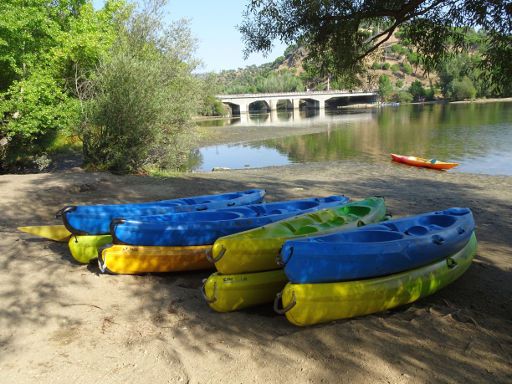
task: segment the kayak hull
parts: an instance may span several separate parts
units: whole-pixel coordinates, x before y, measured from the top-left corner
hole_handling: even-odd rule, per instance
[[[83,264],[87,264],[94,260],[96,260],[98,256],[98,249],[103,246],[107,244],[112,243],[112,237],[109,235],[97,235],[93,236],[73,236],[69,239],[68,243],[71,254],[73,258],[78,262]]]
[[[218,210],[214,212],[202,212],[178,213],[171,215],[146,217],[139,220],[115,220],[112,225],[111,232],[115,244],[124,244],[150,246],[184,246],[207,245],[213,244],[220,237],[254,228],[302,213],[315,211],[322,208],[345,205],[349,199],[344,196],[332,196],[324,198],[313,198],[272,203],[268,203]]]
[[[113,245],[102,249],[98,259],[99,267],[102,272],[114,274],[127,274],[158,273],[212,269],[214,265],[208,261],[207,254],[211,252],[211,246],[171,247]]]
[[[453,168],[459,165],[459,163],[444,162],[436,160],[430,160],[414,156],[409,156],[394,154],[390,154],[393,161],[409,165],[439,170],[448,170]]]
[[[287,241],[280,252],[286,274],[292,283],[317,283],[356,280],[393,274],[427,265],[457,252],[467,244],[476,226],[470,209],[454,207],[443,211],[436,211],[370,225],[358,229],[325,235]]]
[[[50,240],[58,242],[66,242],[70,239],[71,234],[64,225],[46,225],[44,226],[26,226],[17,228],[19,231],[27,233]]]
[[[282,265],[278,264],[277,259],[281,248],[287,240],[322,233],[327,233],[344,229],[353,229],[361,225],[377,222],[384,219],[386,211],[385,203],[383,198],[371,198],[361,201],[349,203],[341,207],[334,207],[290,218],[255,229],[220,238],[215,242],[212,252],[212,258],[218,271],[223,274],[231,274],[263,271],[282,268]]]
[[[143,216],[168,214],[178,212],[191,212],[198,211],[213,210],[243,205],[261,203],[266,191],[259,189],[213,195],[197,196],[177,199],[128,204],[100,205],[67,206],[57,212],[57,216],[62,217],[63,223],[70,232],[77,235],[95,235],[108,234],[110,230],[110,223],[112,219],[123,217],[126,218],[137,218]]]
[[[267,303],[272,303],[277,293],[279,293],[287,283],[286,277],[282,270],[243,274],[223,275],[216,272],[203,282],[203,295],[209,306],[214,310],[218,312],[229,312]]]
[[[456,280],[468,269],[476,253],[477,245],[476,235],[473,233],[469,242],[462,250],[447,258],[426,266],[405,272],[388,276],[371,279],[332,283],[314,284],[287,284],[282,293],[277,297],[275,306],[280,314],[285,312],[286,318],[292,323],[299,326],[303,326],[366,315],[382,311],[410,303],[434,293]]]

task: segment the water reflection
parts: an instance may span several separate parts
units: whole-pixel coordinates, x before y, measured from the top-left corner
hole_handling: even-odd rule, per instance
[[[299,111],[277,112],[260,115],[251,115],[229,121],[230,125],[276,129],[306,126],[320,128],[317,132],[298,135],[291,132],[289,136],[241,144],[206,147],[199,150],[202,163],[197,169],[206,170],[219,166],[232,168],[255,167],[293,163],[347,159],[370,161],[389,161],[389,153],[415,154],[423,157],[457,161],[462,164],[456,169],[461,172],[473,172],[497,174],[512,174],[512,103],[490,103],[486,104],[434,105],[413,105],[369,111],[340,111],[319,113]]]

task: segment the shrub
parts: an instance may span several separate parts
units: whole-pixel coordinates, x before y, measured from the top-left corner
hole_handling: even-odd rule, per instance
[[[405,85],[404,84],[403,80],[399,79],[396,82],[396,87],[400,89],[401,88]]]
[[[455,100],[474,99],[477,93],[473,83],[466,75],[460,80],[454,80],[452,84],[451,99]]]
[[[390,64],[387,62],[386,62],[382,65],[382,69],[387,70],[391,69],[390,68]]]
[[[403,103],[409,103],[413,101],[413,97],[412,94],[406,91],[399,91],[395,96],[395,101]]]
[[[198,81],[190,74],[194,68],[194,62],[191,56],[193,44],[188,27],[184,22],[164,27],[158,20],[156,13],[146,10],[133,15],[111,50],[110,56],[101,61],[91,85],[92,97],[88,103],[81,133],[83,140],[84,159],[86,163],[98,168],[110,170],[121,173],[138,171],[148,167],[155,167],[165,169],[180,169],[187,161],[191,145],[192,129],[191,116],[195,111],[198,94]]]
[[[400,66],[397,64],[392,64],[394,65],[390,65],[392,66],[390,67],[393,72],[397,72],[400,71]]]
[[[382,100],[387,101],[390,97],[393,90],[393,88],[390,80],[388,76],[386,75],[381,75],[379,78],[379,86],[378,93]]]
[[[404,63],[406,62],[402,63],[402,70],[405,74],[410,75],[413,73],[413,69],[411,65],[408,63]]]
[[[424,88],[422,84],[419,80],[415,80],[411,85],[409,88],[409,91],[415,101],[422,101],[425,97],[426,93]]]

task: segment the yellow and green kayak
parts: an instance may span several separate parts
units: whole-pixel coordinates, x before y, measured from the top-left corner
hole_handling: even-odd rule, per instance
[[[468,269],[476,253],[477,241],[474,232],[470,240],[462,250],[447,258],[429,265],[397,274],[371,279],[332,283],[310,284],[287,284],[282,293],[277,295],[274,305],[276,312],[285,314],[288,320],[295,325],[302,326],[365,315],[382,311],[399,306],[411,303],[419,299],[432,294],[456,280]]]
[[[307,236],[323,234],[336,231],[352,229],[366,224],[378,222],[384,219],[386,212],[384,199],[380,197],[373,197],[364,200],[347,204],[341,207],[330,208],[311,213],[300,215],[254,229],[220,238],[213,245],[211,260],[219,272],[223,274],[231,274],[271,270],[281,268],[276,259],[279,255],[280,249],[286,240]]]
[[[46,225],[44,226],[26,226],[16,228],[20,231],[41,237],[50,240],[60,242],[66,242],[70,239],[71,234],[64,225]]]
[[[277,293],[281,291],[288,281],[283,270],[270,271],[254,273],[226,275],[215,273],[205,280],[203,286],[203,296],[211,308],[219,312],[227,312],[258,305],[266,303],[272,303]]]
[[[73,235],[69,240],[68,243],[71,254],[74,259],[80,263],[87,264],[94,260],[98,258],[98,252],[99,248],[107,244],[112,243],[112,236],[108,235],[91,235],[77,236]]]
[[[170,272],[209,269],[215,268],[207,259],[207,254],[211,252],[211,245],[199,246],[143,246],[113,245],[102,249],[98,257],[98,261],[101,271],[116,274],[128,274],[151,273]]]

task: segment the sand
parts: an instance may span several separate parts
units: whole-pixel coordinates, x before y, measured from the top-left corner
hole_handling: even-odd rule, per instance
[[[142,176],[117,176],[106,173],[86,173],[78,169],[57,173],[0,176],[0,359],[0,383],[220,383],[371,383],[512,382],[512,256],[511,221],[512,177],[446,173],[408,167],[384,161],[380,164],[336,162],[226,172],[187,174],[175,178],[159,179]],[[473,210],[478,227],[479,248],[476,260],[464,276],[439,293],[408,306],[365,317],[302,328],[289,324],[284,317],[274,314],[270,305],[228,314],[216,314],[204,303],[198,288],[209,272],[132,276],[101,275],[94,264],[88,266],[78,265],[71,260],[65,244],[49,242],[16,232],[16,226],[56,223],[52,218],[55,211],[66,204],[138,201],[245,189],[254,187],[267,188],[269,200],[344,193],[355,199],[373,195],[384,195],[390,211],[395,215],[412,214],[454,206],[470,206]]]

